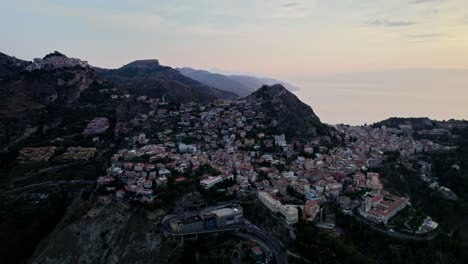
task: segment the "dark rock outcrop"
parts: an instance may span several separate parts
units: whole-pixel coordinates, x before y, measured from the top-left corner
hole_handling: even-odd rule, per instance
[[[269,86],[264,86],[254,93],[247,97],[247,101],[252,105],[256,112],[261,113],[267,121],[267,126],[271,128],[273,134],[284,134],[289,138],[296,138],[309,139],[315,137],[328,135],[330,131],[328,126],[322,123],[319,118],[314,112],[311,107],[303,103],[293,94],[280,84]]]

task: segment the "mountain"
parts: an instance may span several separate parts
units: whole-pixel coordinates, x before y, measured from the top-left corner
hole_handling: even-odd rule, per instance
[[[33,62],[27,62],[2,54],[0,56],[0,93],[3,99],[0,104],[0,115],[6,115],[10,112],[16,112],[33,107],[43,107],[51,103],[55,103],[59,102],[68,104],[76,101],[82,91],[88,87],[93,80],[94,72],[92,68],[85,62],[78,59],[70,58],[62,54],[56,52],[46,56],[42,59],[37,59]]]
[[[383,125],[387,126],[388,127],[397,128],[401,125],[411,125],[413,129],[418,130],[431,129],[435,127],[436,126],[436,122],[426,117],[414,118],[407,118],[393,117],[373,124],[373,127],[379,127]]]
[[[233,93],[217,89],[201,83],[183,75],[178,71],[170,67],[160,65],[158,60],[137,60],[117,69],[102,69],[96,68],[96,73],[98,77],[110,80],[114,82],[119,86],[143,92],[147,95],[156,96],[165,96],[168,100],[176,102],[186,102],[190,101],[209,102],[218,99],[235,99],[239,96]]]
[[[281,84],[287,89],[291,91],[299,90],[299,88],[288,83],[274,79],[270,78],[258,77],[243,75],[229,75],[228,77],[232,80],[234,80],[242,84],[250,89],[254,91],[258,89],[264,85],[270,85]]]
[[[182,68],[176,68],[179,72],[188,77],[210,86],[214,87],[218,89],[228,91],[237,94],[242,97],[246,96],[257,90],[264,85],[268,85],[281,84],[285,87],[290,91],[299,90],[299,88],[292,85],[288,83],[276,80],[272,78],[258,77],[248,75],[232,74],[234,75],[202,70],[198,70],[187,67]]]
[[[264,116],[266,126],[270,127],[274,134],[284,134],[289,138],[296,138],[309,139],[313,137],[329,135],[329,127],[322,123],[311,107],[303,103],[293,94],[280,84],[276,84],[271,86],[265,85],[255,92],[246,98],[247,102],[252,105],[254,110]]]
[[[198,70],[187,67],[182,68],[177,68],[178,71],[184,75],[190,78],[198,81],[205,84],[216,88],[220,90],[228,91],[240,95],[238,96],[244,97],[252,93],[254,90],[237,81],[232,79],[227,76],[221,74],[213,73],[203,70]],[[256,87],[259,88],[260,86]]]
[[[75,103],[82,91],[86,90],[94,80],[94,70],[84,61],[77,59],[68,57],[58,52],[54,52],[46,56],[42,59],[36,59],[32,62],[23,61],[4,54],[0,54],[0,149],[15,144],[23,139],[28,137],[40,129],[41,125],[47,122],[46,114],[48,105],[58,105],[56,104],[69,105]]]

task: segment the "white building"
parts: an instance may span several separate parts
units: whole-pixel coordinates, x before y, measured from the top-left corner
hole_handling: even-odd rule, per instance
[[[283,147],[287,145],[286,142],[285,135],[283,134],[281,135],[276,135],[274,136],[275,144],[276,146]]]
[[[209,177],[204,179],[200,181],[200,185],[205,189],[209,189],[216,185],[217,184],[221,182],[223,182],[224,179],[220,176],[216,176],[216,177],[211,176]]]
[[[258,197],[261,202],[271,211],[274,213],[278,212],[284,216],[287,223],[291,225],[297,223],[299,215],[297,206],[293,205],[283,205],[277,200],[273,198],[270,194],[266,192],[261,191],[259,192],[258,193]]]
[[[179,152],[184,153],[196,153],[197,151],[197,147],[194,145],[188,145],[183,143],[179,143],[178,146]]]

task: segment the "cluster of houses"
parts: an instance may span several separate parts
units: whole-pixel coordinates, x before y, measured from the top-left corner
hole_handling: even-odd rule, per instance
[[[85,148],[87,147],[68,147],[64,153],[62,154],[61,159],[66,160],[88,160],[94,156],[97,150],[95,147]]]
[[[49,160],[54,154],[56,150],[56,146],[47,146],[45,147],[33,147],[23,148],[19,151],[19,155],[17,159],[20,163],[22,163],[34,161],[39,161],[44,162]]]
[[[87,67],[89,66],[87,62],[76,58],[69,58],[63,55],[57,53],[56,55],[48,56],[42,59],[40,58],[36,58],[34,59],[32,64],[28,65],[25,69],[29,71],[44,69],[45,68],[72,68],[78,66],[83,67]]]
[[[39,161],[43,162],[48,161],[54,156],[58,148],[54,146],[47,146],[45,147],[30,147],[21,149],[17,158],[20,163]],[[56,157],[60,160],[88,160],[94,156],[97,150],[97,149],[93,147],[89,148],[81,147],[68,147],[62,155]]]
[[[82,134],[87,135],[92,135],[101,134],[105,132],[109,127],[109,121],[107,118],[103,117],[98,117],[100,118],[95,118],[89,122],[87,126],[83,132],[82,133]]]

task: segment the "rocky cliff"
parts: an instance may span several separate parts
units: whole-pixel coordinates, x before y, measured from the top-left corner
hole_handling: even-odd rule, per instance
[[[130,263],[134,264],[155,263],[167,263],[172,249],[165,244],[159,228],[163,213],[151,212],[141,208],[128,208],[114,204],[103,206],[96,206],[89,202],[77,200],[68,210],[62,221],[49,236],[39,244],[30,262],[36,264],[46,263],[50,264],[73,263]]]

